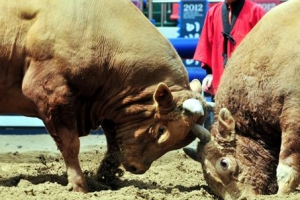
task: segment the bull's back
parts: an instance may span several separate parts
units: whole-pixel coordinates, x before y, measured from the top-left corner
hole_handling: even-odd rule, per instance
[[[0,90],[1,95],[0,102],[18,102],[12,111],[8,106],[0,106],[0,112],[12,112],[27,113],[31,115],[36,113],[33,103],[23,96],[22,89],[22,84],[32,61],[41,62],[60,63],[56,65],[42,65],[41,71],[59,73],[69,81],[74,81],[69,85],[73,85],[83,93],[87,91],[83,85],[89,86],[91,92],[98,91],[108,78],[112,77],[116,80],[121,70],[126,76],[126,82],[121,76],[120,83],[114,83],[115,86],[120,85],[141,83],[145,81],[145,85],[150,82],[142,78],[141,74],[147,74],[147,68],[152,74],[148,74],[150,78],[158,74],[156,82],[168,80],[170,84],[177,81],[181,85],[187,86],[187,74],[178,55],[169,43],[137,8],[128,0],[92,0],[88,1],[80,0],[67,0],[63,1],[57,0],[0,0],[1,13],[0,18],[1,27],[0,32],[0,57],[1,61]],[[168,77],[173,77],[171,81]]]
[[[57,0],[11,0],[9,1],[1,0],[0,3],[2,9],[0,18],[1,26],[0,35],[1,39],[0,42],[2,54],[2,59],[9,59],[8,55],[12,55],[16,58],[23,58],[27,56],[36,60],[43,60],[55,58],[75,68],[75,66],[80,70],[90,65],[100,64],[111,61],[104,58],[116,59],[117,54],[121,61],[129,58],[140,62],[145,61],[143,66],[147,65],[147,61],[152,63],[155,68],[161,60],[163,61],[161,65],[178,66],[181,71],[183,66],[180,62],[180,58],[167,39],[162,36],[158,31],[140,11],[134,6],[130,0],[92,0],[88,1],[82,0],[67,0],[63,1]],[[77,66],[83,66],[81,69]],[[170,64],[165,61],[169,60]]]
[[[291,101],[300,102],[300,79],[296,77],[300,69],[300,51],[297,44],[300,44],[300,14],[298,11],[300,8],[300,2],[293,0],[280,7],[275,8],[265,15],[253,30],[249,33],[230,59],[221,80],[220,86],[216,96],[216,101],[219,107],[227,107],[236,119],[238,128],[245,133],[259,134],[263,133],[276,134],[280,135],[280,117],[284,106],[289,108]]]

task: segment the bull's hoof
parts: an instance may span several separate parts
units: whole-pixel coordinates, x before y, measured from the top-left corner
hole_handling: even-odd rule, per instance
[[[102,183],[109,186],[112,190],[120,188],[119,187],[120,179],[118,179],[124,175],[124,171],[121,169],[117,168],[117,169],[106,171],[98,171],[97,176],[97,180]]]
[[[100,182],[94,177],[91,177],[87,179],[88,184],[89,192],[94,192],[106,190],[112,190],[112,188],[104,183]]]
[[[72,185],[74,184],[68,183],[67,187],[69,191],[78,192],[87,193],[88,191],[86,186],[83,187],[77,186]]]

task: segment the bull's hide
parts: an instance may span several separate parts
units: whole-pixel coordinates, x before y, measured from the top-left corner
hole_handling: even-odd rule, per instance
[[[198,159],[202,164],[207,182],[214,192],[225,199],[234,199],[257,194],[286,194],[292,192],[299,185],[300,179],[300,83],[299,75],[300,69],[300,0],[290,0],[269,11],[245,38],[235,51],[229,61],[222,76],[220,85],[215,97],[216,105],[215,115],[216,119],[211,131],[214,140],[206,144],[200,142]]]
[[[190,90],[186,69],[177,53],[169,42],[129,0],[0,0],[0,113],[17,113],[42,119],[62,154],[66,163],[69,183],[73,185],[73,190],[87,192],[87,186],[78,162],[79,144],[79,136],[87,135],[91,129],[96,129],[101,125],[107,137],[108,151],[98,171],[98,179],[110,183],[115,183],[116,176],[121,174],[118,168],[121,164],[129,171],[136,173],[144,173],[150,166],[152,162],[168,151],[182,147],[192,141],[194,137],[190,133],[196,122],[202,123],[204,118],[204,109],[205,103],[199,95]]]

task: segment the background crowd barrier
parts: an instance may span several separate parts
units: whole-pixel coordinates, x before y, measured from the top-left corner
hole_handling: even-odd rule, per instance
[[[182,59],[192,59],[195,52],[196,47],[198,42],[198,38],[170,38],[169,40],[176,50]]]

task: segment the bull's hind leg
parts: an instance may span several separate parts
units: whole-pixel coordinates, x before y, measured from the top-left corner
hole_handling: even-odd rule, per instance
[[[25,96],[34,102],[37,107],[38,112],[41,118],[44,122],[49,132],[54,139],[63,156],[66,165],[69,184],[72,184],[74,191],[78,191],[87,192],[87,187],[85,179],[79,164],[78,156],[79,152],[80,144],[76,123],[74,100],[74,98],[68,87],[64,78],[58,72],[52,62],[45,67],[46,63],[38,63],[32,61],[28,70],[25,75],[23,82],[22,89]]]
[[[116,138],[115,126],[113,122],[105,119],[102,123],[101,126],[105,133],[107,142],[107,148],[108,148],[104,158],[101,163],[101,164],[98,169],[97,174],[97,179],[102,182],[110,186],[114,189],[117,187],[118,179],[118,177],[122,176],[123,172],[119,167],[121,164],[119,158],[119,154],[120,152],[118,144]]]
[[[299,112],[296,108],[286,111],[281,115],[280,121],[281,119],[281,123],[282,137],[281,146],[279,158],[279,163],[277,169],[277,180],[279,189],[277,194],[287,194],[294,191],[300,182],[300,131]]]

